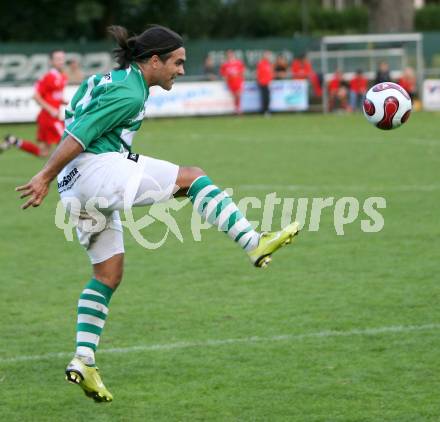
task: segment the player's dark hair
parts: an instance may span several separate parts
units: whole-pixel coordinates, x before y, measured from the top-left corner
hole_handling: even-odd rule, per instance
[[[158,55],[161,61],[165,62],[171,55],[173,51],[183,46],[183,40],[181,36],[168,28],[158,25],[151,25],[140,35],[129,37],[128,32],[123,26],[111,26],[107,29],[114,38],[119,46],[113,50],[114,57],[118,65],[118,69],[126,69],[133,61],[145,62],[154,55]]]

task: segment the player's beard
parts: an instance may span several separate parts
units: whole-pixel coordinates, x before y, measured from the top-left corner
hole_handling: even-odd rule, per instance
[[[170,90],[171,90],[174,83],[176,77],[174,76],[167,80],[165,84],[162,85],[162,88],[169,91]]]

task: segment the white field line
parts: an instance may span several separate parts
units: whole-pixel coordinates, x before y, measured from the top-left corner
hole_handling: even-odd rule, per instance
[[[216,347],[228,345],[260,343],[272,343],[280,341],[292,342],[310,339],[322,339],[338,337],[365,336],[370,336],[386,334],[395,334],[436,330],[440,330],[440,324],[434,323],[422,325],[389,326],[374,328],[355,329],[344,331],[338,331],[332,330],[300,334],[293,334],[264,337],[255,336],[249,337],[199,341],[189,342],[184,341],[180,342],[164,344],[141,345],[122,348],[99,349],[99,354],[126,354],[140,352],[149,352],[175,350],[191,348],[200,349],[210,347]],[[0,364],[35,361],[58,358],[64,358],[72,356],[73,352],[60,352],[38,355],[16,356],[6,358],[0,358]]]
[[[383,192],[412,192],[423,191],[427,192],[440,190],[440,185],[432,184],[434,185],[406,185],[384,186],[372,186],[350,185],[293,185],[271,184],[251,184],[247,185],[240,185],[236,186],[236,189],[249,190],[262,190],[269,193],[279,190],[282,191],[320,191],[331,192],[332,190],[341,191],[345,191],[349,193],[355,191],[376,192],[380,193]]]

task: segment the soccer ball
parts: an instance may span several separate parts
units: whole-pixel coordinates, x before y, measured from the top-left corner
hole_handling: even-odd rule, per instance
[[[377,127],[384,130],[388,130],[396,128],[400,126],[407,121],[410,115],[412,107],[411,99],[408,93],[398,84],[391,82],[385,82],[374,85],[366,94],[363,104],[363,108],[364,114],[368,121]]]

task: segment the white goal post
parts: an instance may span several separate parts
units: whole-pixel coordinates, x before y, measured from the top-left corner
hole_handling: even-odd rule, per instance
[[[389,55],[398,54],[398,51],[403,49],[389,48],[385,46],[381,50],[378,45],[382,44],[399,43],[406,44],[411,43],[415,43],[415,57],[418,93],[420,98],[423,94],[423,79],[424,75],[423,54],[423,35],[420,33],[413,33],[403,34],[378,34],[331,36],[324,36],[321,40],[321,47],[320,51],[321,61],[321,70],[323,78],[323,87],[322,104],[324,113],[328,113],[328,103],[327,80],[326,76],[329,72],[329,58],[335,56],[335,52],[328,49],[333,47],[356,44],[363,44],[367,46],[367,49],[358,49],[359,57],[366,54],[379,56],[381,51]],[[350,50],[341,49],[336,51],[337,55],[342,56],[346,54],[354,56],[354,51],[350,46]]]

